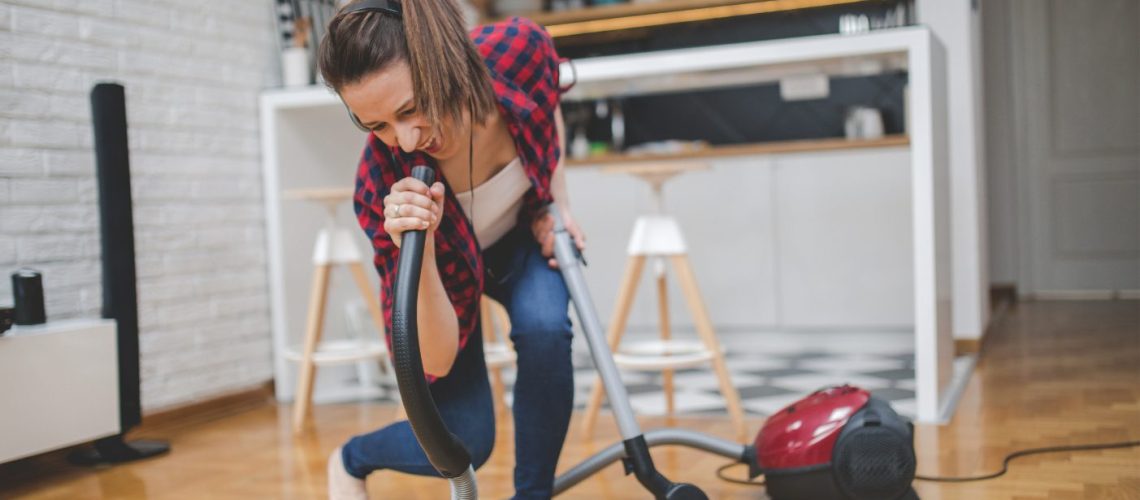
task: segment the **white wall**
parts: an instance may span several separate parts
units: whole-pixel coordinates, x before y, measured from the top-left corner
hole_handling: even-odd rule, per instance
[[[99,316],[101,305],[98,215],[88,92],[96,81],[115,81],[126,85],[135,219],[140,314],[143,409],[147,411],[257,385],[271,378],[266,268],[256,106],[258,91],[277,82],[275,29],[270,1],[178,0],[12,0],[0,2],[0,272],[0,303],[11,303],[8,272],[22,265],[43,271],[50,319]]]
[[[1012,28],[1011,3],[1007,1],[985,2],[983,9],[984,62],[985,122],[985,142],[988,219],[987,233],[991,283],[1015,284],[1019,281],[1017,273],[1019,262],[1017,212],[1015,146],[1013,119],[1012,57],[1010,42],[1010,32]]]
[[[980,0],[916,0],[919,23],[929,26],[946,48],[948,88],[952,237],[954,303],[953,312],[954,337],[964,339],[979,338],[987,325],[989,316],[988,291],[990,281],[987,261],[984,150],[984,123],[981,119],[983,106],[982,67],[980,48],[981,33],[979,15],[972,4]]]

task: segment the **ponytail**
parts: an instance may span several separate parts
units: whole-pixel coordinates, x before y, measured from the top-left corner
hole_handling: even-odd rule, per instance
[[[428,119],[434,123],[446,118],[458,120],[465,108],[470,107],[472,123],[482,122],[496,107],[490,76],[481,56],[468,36],[462,12],[453,0],[403,0],[404,24],[408,50],[408,61],[416,94],[417,107],[425,112]]]

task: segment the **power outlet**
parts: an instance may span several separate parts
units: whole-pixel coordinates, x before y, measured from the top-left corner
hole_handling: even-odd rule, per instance
[[[828,98],[830,90],[828,76],[821,74],[815,74],[813,75],[803,75],[784,78],[780,80],[780,90],[781,98],[786,101],[794,101],[818,99]]]

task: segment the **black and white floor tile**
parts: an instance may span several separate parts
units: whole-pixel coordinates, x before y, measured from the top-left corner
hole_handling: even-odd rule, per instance
[[[718,332],[718,338],[724,347],[726,364],[747,416],[767,416],[820,388],[848,383],[868,390],[874,395],[888,402],[902,415],[913,418],[915,414],[915,378],[913,362],[913,334],[906,332],[795,332]],[[716,376],[710,366],[675,371],[674,380],[675,415],[728,415]],[[666,404],[660,372],[622,371],[622,378],[634,411],[640,415],[665,415]],[[586,343],[580,335],[576,335],[574,344],[575,388],[575,409],[584,409],[596,376]],[[506,400],[510,405],[515,374],[514,368],[503,368],[503,378],[507,388]],[[636,342],[654,336],[630,334],[623,342]],[[394,391],[387,391],[393,401],[396,397]]]
[[[913,418],[915,413],[913,350],[913,334],[905,332],[797,333],[754,332],[722,332],[717,335],[725,350],[725,358],[732,382],[739,392],[746,415],[767,416],[822,387],[847,383],[869,390],[874,395],[888,402],[900,414]],[[674,377],[676,415],[715,415],[728,413],[715,375],[710,366],[678,371]],[[635,412],[642,415],[664,415],[666,407],[660,372],[622,371],[622,377]],[[574,348],[575,380],[575,409],[583,409],[596,378],[587,346],[580,338],[576,338]],[[514,370],[504,369],[504,379],[508,387],[508,404],[510,400],[509,388],[514,382]],[[624,341],[632,342],[652,336],[631,336]]]

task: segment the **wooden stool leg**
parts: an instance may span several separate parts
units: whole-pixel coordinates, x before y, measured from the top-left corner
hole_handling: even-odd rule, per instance
[[[504,344],[509,338],[511,330],[511,323],[507,309],[500,303],[492,301],[490,307],[502,333],[504,338]],[[499,401],[503,402],[505,412],[505,384],[502,390],[503,394],[500,394]],[[513,349],[513,345],[507,344],[509,348]]]
[[[485,297],[480,301],[480,317],[484,343],[497,342],[497,332],[495,328],[491,300]]]
[[[671,329],[665,273],[661,272],[657,278],[657,283],[659,314],[660,331],[661,339],[667,342],[671,339]],[[670,367],[662,370],[663,384],[663,389],[666,401],[666,415],[672,417],[674,413],[674,394],[673,371]]]
[[[509,338],[509,336],[511,329],[511,324],[508,311],[506,309],[502,304],[492,301],[490,305],[494,315],[505,337],[504,341]]]
[[[373,290],[368,280],[367,275],[363,266],[360,262],[354,262],[347,265],[362,296],[377,330],[382,340],[386,342],[385,326],[385,322],[381,308],[379,294]]]
[[[501,367],[496,367],[491,370],[491,386],[494,409],[494,413],[496,420],[500,419],[506,414],[505,393],[505,386],[502,378]]]
[[[313,362],[313,356],[322,334],[329,278],[330,264],[323,264],[316,266],[312,283],[308,313],[303,355],[300,365],[299,375],[294,403],[294,432],[298,434],[302,432],[311,404],[315,366]]]
[[[500,366],[490,367],[491,385],[495,417],[497,421],[502,416],[505,411],[505,403],[504,401],[505,389],[502,379],[502,371]],[[484,343],[493,343],[497,342],[497,335],[495,327],[490,299],[485,297],[481,299],[480,310],[481,323]]]
[[[630,256],[619,290],[618,296],[608,329],[607,338],[611,351],[616,349],[624,332],[625,326],[636,292],[637,285],[646,259],[644,256]],[[600,375],[596,375],[582,423],[583,436],[589,436],[592,432],[597,413],[601,406],[604,387],[601,380]]]
[[[690,267],[686,256],[682,255],[671,256],[671,261],[675,268],[699,334],[707,349],[711,351],[713,356],[712,361],[713,367],[718,379],[721,392],[724,398],[735,428],[738,441],[748,441],[745,433],[743,413],[738,392],[731,382],[724,360],[722,351],[714,331],[713,327],[702,300],[696,280]]]

